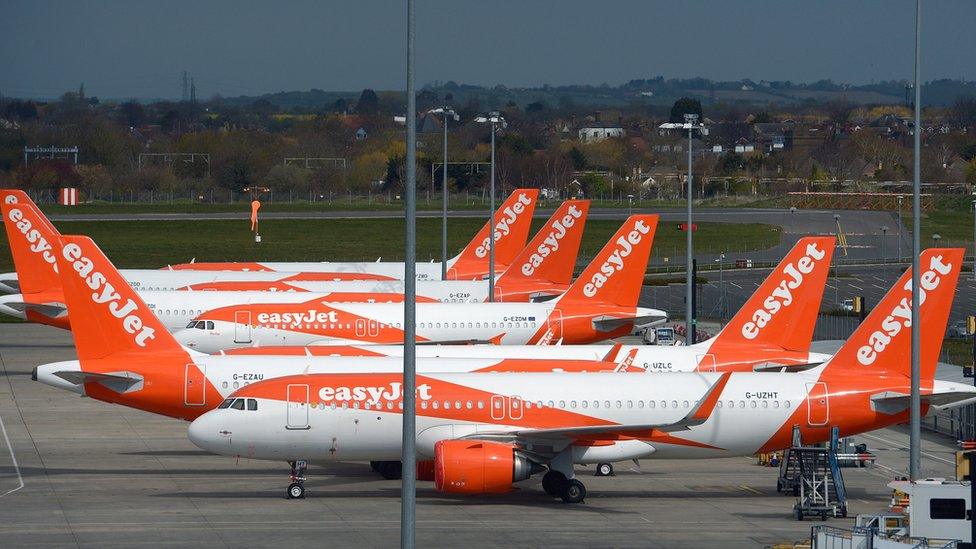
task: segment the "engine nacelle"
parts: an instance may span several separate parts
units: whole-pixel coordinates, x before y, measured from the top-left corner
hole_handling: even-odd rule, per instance
[[[510,490],[513,483],[529,478],[532,474],[542,471],[543,467],[518,454],[513,445],[494,442],[473,440],[441,440],[434,444],[434,458],[435,487],[439,492],[476,494],[485,493],[502,493]]]

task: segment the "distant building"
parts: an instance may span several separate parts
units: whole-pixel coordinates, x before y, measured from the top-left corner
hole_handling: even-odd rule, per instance
[[[584,143],[596,142],[611,138],[617,138],[624,137],[625,133],[623,128],[619,125],[598,123],[598,121],[579,128],[578,132],[579,140]]]

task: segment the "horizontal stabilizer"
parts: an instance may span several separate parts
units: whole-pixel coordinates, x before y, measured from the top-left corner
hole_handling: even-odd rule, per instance
[[[626,325],[643,326],[655,326],[663,323],[668,320],[667,313],[663,311],[648,309],[642,309],[638,315],[623,317],[618,317],[606,315],[595,317],[592,322],[595,330],[602,332],[609,332]]]
[[[946,407],[955,407],[976,401],[976,387],[959,383],[936,380],[934,392],[928,394],[924,394],[920,397],[923,404],[928,404],[932,409],[936,410]],[[885,391],[871,396],[872,408],[877,412],[887,414],[896,414],[909,409],[910,403],[910,395]]]
[[[116,392],[121,393],[138,390],[142,389],[143,377],[139,375],[127,372],[105,373],[99,373],[79,371],[64,371],[54,372],[54,375],[71,383],[77,385],[81,385],[87,383],[98,383]]]

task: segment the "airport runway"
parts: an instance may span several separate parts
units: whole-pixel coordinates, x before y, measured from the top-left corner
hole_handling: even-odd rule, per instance
[[[283,497],[288,480],[285,464],[230,459],[201,452],[187,440],[185,423],[72,395],[30,380],[33,366],[74,357],[69,333],[38,325],[0,324],[0,418],[10,441],[0,440],[0,546],[57,546],[118,547],[206,544],[231,547],[276,546],[392,547],[399,542],[399,482],[379,479],[364,463],[310,469],[307,500],[290,502]],[[696,461],[643,461],[639,471],[630,463],[618,464],[615,478],[596,478],[585,467],[578,470],[590,493],[584,505],[567,506],[543,495],[538,478],[521,483],[511,494],[477,497],[452,497],[436,493],[430,483],[419,483],[417,545],[445,547],[595,546],[640,547],[706,546],[749,547],[807,539],[812,521],[798,522],[790,517],[793,498],[775,493],[776,469],[757,466],[751,457]],[[874,469],[845,469],[851,514],[884,512],[890,495],[885,482],[904,474],[907,457],[907,434],[903,428],[890,428],[860,437],[880,458]],[[922,467],[928,476],[953,477],[952,439],[926,433]],[[853,520],[831,519],[829,525],[850,526]]]

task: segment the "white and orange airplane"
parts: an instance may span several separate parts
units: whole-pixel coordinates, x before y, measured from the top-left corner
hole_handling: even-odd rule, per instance
[[[622,370],[654,372],[774,370],[823,363],[832,355],[809,352],[835,245],[833,236],[802,237],[737,313],[715,337],[689,346],[660,346],[605,344],[549,346],[529,345],[484,345],[473,348],[469,345],[423,345],[415,347],[417,357],[464,358],[475,354],[480,358],[561,359],[615,361]],[[303,347],[248,347],[229,350],[225,354],[242,355],[379,356],[402,356],[403,345],[313,346]]]
[[[142,296],[170,330],[183,329],[190,320],[208,310],[245,303],[372,302],[402,302],[402,281],[354,281],[306,282],[323,290],[319,292],[258,290],[270,287],[286,288],[299,283],[275,280],[245,282],[229,281],[192,284],[186,289],[206,289],[205,293],[140,290]],[[69,329],[70,320],[63,298],[54,255],[58,253],[60,235],[39,211],[29,203],[15,201],[0,204],[16,269],[22,293],[0,296],[0,312],[23,319]],[[565,291],[571,281],[589,205],[589,201],[567,201],[560,206],[528,247],[520,253],[511,267],[496,280],[495,294],[498,301],[525,301],[555,296]],[[418,300],[426,302],[441,301],[455,303],[487,300],[488,281],[449,280],[445,281],[418,281]],[[156,278],[208,275],[205,271],[122,271],[140,278],[144,272]],[[279,277],[280,273],[256,273],[218,272],[222,276],[256,275]],[[141,283],[129,281],[137,290]],[[34,243],[41,243],[39,252]]]
[[[637,306],[659,216],[655,215],[634,215],[629,218],[568,289],[559,298],[539,303],[477,303],[471,304],[417,303],[417,340],[423,342],[489,342],[497,344],[572,344],[597,342],[628,334],[635,324],[648,325],[664,322],[668,315],[663,311]],[[404,335],[402,325],[403,303],[333,303],[316,299],[300,303],[249,303],[208,310],[196,317],[195,322],[205,322],[204,329],[193,327],[174,332],[178,341],[190,348],[207,353],[242,347],[276,345],[402,343]]]
[[[168,266],[173,270],[189,270],[298,272],[364,273],[393,280],[402,280],[404,276],[404,262],[193,262]],[[505,271],[526,244],[539,189],[516,189],[495,213],[495,276]],[[481,280],[486,278],[489,249],[489,228],[487,223],[471,243],[476,244],[447,262],[447,280]],[[416,280],[441,280],[441,262],[421,263],[416,263]],[[501,239],[509,236],[511,245],[502,250]]]
[[[251,289],[272,289],[276,284],[319,281],[358,280],[397,280],[403,278],[403,263],[389,262],[340,263],[236,264],[224,264],[228,269],[207,270],[217,264],[193,263],[197,268],[127,269],[123,271],[130,284],[141,290],[180,290],[193,286],[228,281],[268,284],[267,288],[257,286]],[[496,226],[492,231],[487,223],[450,263],[449,278],[456,280],[483,280],[487,275],[489,237],[495,238],[496,274],[502,273],[525,247],[539,189],[518,189],[496,210]],[[59,232],[22,190],[1,189],[0,202],[15,205],[11,211],[15,218],[3,217],[10,242],[16,239],[25,240],[30,244],[28,254],[35,254],[53,266],[52,236]],[[0,274],[0,293],[25,294],[36,288],[26,281],[21,281],[16,272]],[[440,263],[417,263],[417,280],[440,280]],[[287,270],[303,266],[308,270]],[[271,271],[269,265],[280,268]],[[326,266],[333,266],[334,270],[326,270]]]
[[[907,271],[832,359],[822,365],[797,373],[682,373],[635,375],[604,373],[481,373],[421,374],[416,377],[416,435],[418,460],[432,460],[425,469],[439,492],[473,494],[511,491],[513,484],[543,471],[542,489],[566,502],[582,502],[587,490],[574,474],[574,465],[647,458],[694,459],[750,455],[789,447],[794,427],[799,427],[805,444],[827,441],[834,426],[844,437],[908,421],[910,385],[911,281]],[[288,497],[304,497],[305,465],[364,460],[397,460],[401,453],[403,393],[403,373],[306,373],[256,382],[235,392],[216,409],[199,416],[189,427],[189,439],[201,449],[224,455],[290,462],[293,470]],[[976,387],[934,379],[936,364],[963,259],[963,249],[928,249],[921,256],[920,294],[922,413],[976,401]]]

